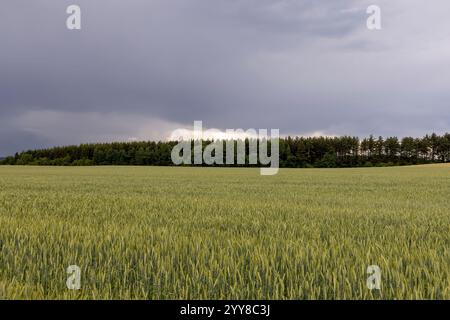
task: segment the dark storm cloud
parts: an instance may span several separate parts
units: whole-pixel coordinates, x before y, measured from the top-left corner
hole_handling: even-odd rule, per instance
[[[347,0],[327,1],[301,0],[155,0],[103,1],[7,0],[2,2],[0,16],[0,155],[27,148],[90,141],[143,138],[160,139],[172,128],[190,124],[195,120],[203,120],[205,126],[223,128],[280,128],[283,134],[309,134],[319,132],[329,134],[420,134],[433,130],[442,131],[449,126],[448,90],[445,85],[450,79],[450,71],[442,67],[449,64],[448,22],[443,12],[450,7],[445,1],[437,1],[434,9],[421,1],[377,1],[383,10],[383,31],[371,32],[366,29],[366,8],[372,2]],[[65,28],[66,7],[74,2],[82,7],[82,31],[70,31]]]

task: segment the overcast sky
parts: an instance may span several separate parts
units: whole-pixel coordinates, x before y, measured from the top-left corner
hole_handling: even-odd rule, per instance
[[[25,149],[96,141],[166,139],[174,129],[193,126],[193,120],[202,120],[205,128],[279,128],[282,135],[381,135],[418,136],[434,131],[441,133],[450,130],[450,2],[446,0],[374,0],[370,1],[336,0],[166,0],[2,0],[0,6],[0,156]],[[66,7],[72,4],[80,5],[82,12],[82,29],[74,31],[66,29]],[[366,28],[367,8],[371,4],[380,5],[382,12],[382,31],[371,31]]]

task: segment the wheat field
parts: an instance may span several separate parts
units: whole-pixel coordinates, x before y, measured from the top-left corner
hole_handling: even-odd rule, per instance
[[[7,299],[450,299],[450,165],[430,165],[411,167],[341,169],[281,169],[277,176],[259,176],[259,169],[227,168],[128,167],[0,167],[0,298]],[[381,290],[369,290],[366,285],[368,265],[378,265],[381,271]],[[67,288],[67,268],[70,264],[81,268],[80,291]]]

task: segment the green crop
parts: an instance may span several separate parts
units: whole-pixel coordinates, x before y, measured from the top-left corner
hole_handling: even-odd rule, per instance
[[[229,168],[123,167],[0,167],[0,298],[13,299],[444,299],[450,299],[450,165],[431,165],[411,167],[340,169],[281,169],[277,176],[259,176],[259,169]],[[368,265],[378,265],[381,270],[381,290],[369,290],[366,285]],[[81,290],[68,290],[66,268],[74,264],[81,268]]]

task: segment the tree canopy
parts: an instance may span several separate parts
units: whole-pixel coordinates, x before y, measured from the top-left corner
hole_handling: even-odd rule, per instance
[[[279,147],[280,155],[280,167],[343,167],[404,165],[446,162],[450,162],[450,133],[440,136],[434,133],[421,138],[405,137],[401,139],[394,137],[370,137],[362,139],[350,136],[334,137],[288,137],[280,139]],[[171,150],[178,142],[162,142],[145,141],[141,142],[125,142],[82,144],[78,146],[66,146],[35,150],[28,150],[0,160],[1,165],[41,165],[74,166],[107,165],[143,165],[166,166],[173,165],[171,158]],[[246,140],[247,149],[250,141]],[[204,147],[209,144],[204,141]]]

